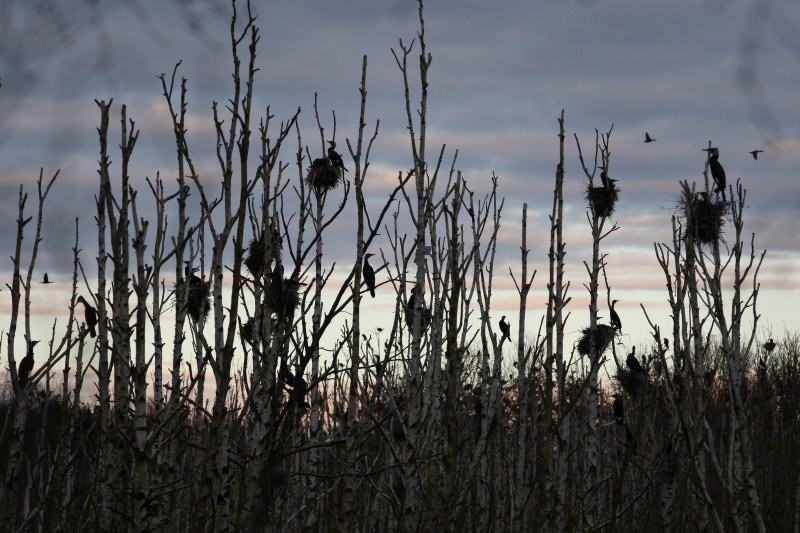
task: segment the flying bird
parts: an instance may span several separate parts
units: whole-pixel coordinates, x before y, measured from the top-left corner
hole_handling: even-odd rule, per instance
[[[332,164],[335,168],[344,170],[345,171],[349,171],[344,165],[341,155],[335,150],[336,146],[335,141],[328,141],[329,147],[327,151],[328,157]]]
[[[503,315],[499,323],[499,326],[503,336],[500,341],[505,338],[511,341],[510,332],[510,324],[505,321],[505,315]]]
[[[612,300],[610,310],[610,314],[611,326],[615,329],[621,331],[622,323],[621,325],[621,320],[618,314],[615,310],[614,307],[618,300]]]
[[[614,416],[617,424],[622,426],[624,423],[624,413],[625,415],[624,403],[621,394],[614,394],[613,409]]]
[[[77,302],[84,304],[84,316],[85,320],[89,333],[92,338],[96,337],[96,325],[98,320],[97,315],[96,309],[89,304],[82,296],[78,296]]]
[[[758,154],[763,152],[763,150],[753,150],[749,152],[752,156],[754,160],[757,160],[758,158]]]
[[[719,149],[714,147],[703,150],[709,153],[708,160],[709,168],[716,187],[714,192],[722,193],[723,199],[725,199],[726,177],[724,169],[719,162]]]
[[[47,273],[45,271],[43,279],[41,283],[44,284],[49,284],[53,283],[49,278]]]
[[[30,376],[34,364],[33,351],[34,347],[40,341],[29,341],[26,355],[20,362],[18,368],[18,384],[21,389],[25,388]]]
[[[635,346],[633,346],[631,353],[627,357],[626,364],[631,371],[640,372],[644,373],[644,370],[637,358],[635,354]]]
[[[362,271],[365,284],[366,284],[370,292],[371,297],[374,298],[375,296],[375,273],[373,267],[369,263],[369,258],[373,256],[374,254],[369,253],[364,255],[364,259]]]
[[[645,140],[642,142],[649,143],[656,141],[656,139],[651,137],[649,133],[647,132],[645,132]]]

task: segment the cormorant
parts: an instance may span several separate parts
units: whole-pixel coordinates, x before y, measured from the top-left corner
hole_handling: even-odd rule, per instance
[[[503,336],[500,341],[504,338],[509,340],[509,342],[511,341],[510,332],[510,324],[505,321],[505,315],[503,315],[499,323],[499,326]]]
[[[30,376],[34,364],[33,351],[34,347],[40,341],[29,341],[26,355],[20,362],[18,366],[18,384],[21,389],[25,388]]]
[[[97,313],[95,309],[82,297],[84,296],[78,296],[77,302],[83,303],[85,313],[84,315],[86,324],[91,337],[93,338],[96,337],[96,331],[95,327],[97,323]]]
[[[621,331],[622,324],[619,316],[615,310],[614,307],[618,300],[612,300],[610,311],[610,316],[611,326],[615,329]]]
[[[46,271],[44,274],[43,281],[40,283],[45,284],[50,284],[54,282],[50,281],[48,275]]]
[[[666,350],[669,350],[669,339],[665,337],[664,339],[663,337],[663,343],[665,347]]]
[[[772,353],[776,346],[776,344],[773,339],[774,338],[769,338],[769,339],[763,346],[765,350],[769,353]]]
[[[606,172],[606,167],[602,166],[598,166],[599,169],[601,169],[600,177],[603,187],[610,189],[614,189],[614,183],[619,180],[609,178]]]
[[[763,152],[763,150],[753,150],[749,152],[752,156],[754,160],[757,160],[758,158],[758,154]]]
[[[656,139],[651,137],[648,132],[645,132],[645,140],[642,142],[649,143],[656,141]]]
[[[369,258],[373,256],[374,254],[369,253],[364,255],[364,259],[362,271],[363,277],[365,283],[369,289],[371,297],[374,298],[375,296],[375,282],[376,282],[374,269],[372,267],[369,263]]]
[[[627,357],[626,364],[631,371],[640,372],[644,373],[644,370],[640,363],[635,354],[635,346],[633,346],[631,353]]]
[[[722,166],[719,162],[719,148],[709,148],[703,150],[709,153],[708,159],[709,163],[709,167],[716,186],[715,192],[722,193],[723,199],[725,198],[726,178],[725,172]]]
[[[617,424],[622,426],[624,423],[624,403],[621,394],[614,394],[613,409],[614,416]]]
[[[335,168],[344,170],[345,171],[349,171],[344,165],[341,155],[337,152],[335,150],[336,145],[335,141],[328,141],[329,147],[327,151],[328,157],[332,164]]]

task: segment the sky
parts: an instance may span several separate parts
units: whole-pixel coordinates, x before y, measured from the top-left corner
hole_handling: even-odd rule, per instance
[[[708,141],[719,147],[730,184],[739,179],[748,190],[745,233],[756,233],[756,252],[768,250],[759,278],[760,335],[777,337],[800,326],[794,303],[800,295],[800,193],[796,169],[800,166],[800,5],[794,0],[739,0],[647,2],[636,0],[572,0],[536,2],[466,0],[458,2],[430,2],[425,6],[426,42],[433,59],[430,72],[428,131],[431,154],[444,144],[447,161],[458,150],[457,165],[478,197],[489,192],[491,173],[497,174],[504,205],[497,256],[493,315],[514,315],[519,304],[508,268],[518,276],[522,206],[527,202],[531,268],[539,269],[529,299],[531,335],[544,311],[549,209],[558,155],[557,118],[563,108],[566,128],[565,206],[568,279],[572,280],[569,330],[574,334],[588,324],[587,274],[582,262],[590,259],[591,242],[583,196],[585,178],[580,170],[574,134],[589,149],[596,131],[612,128],[612,172],[623,192],[612,221],[621,228],[604,241],[608,276],[623,324],[623,341],[628,346],[650,339],[640,303],[667,328],[665,281],[653,253],[653,242],[668,242],[681,179],[701,183]],[[157,76],[182,61],[180,74],[189,80],[189,139],[204,177],[216,181],[211,104],[230,95],[229,3],[219,0],[170,1],[161,3],[85,0],[24,2],[11,0],[5,5],[10,16],[0,23],[0,210],[1,248],[12,251],[19,185],[23,184],[34,206],[36,176],[61,171],[46,209],[42,247],[35,280],[46,270],[57,285],[34,287],[34,318],[44,333],[66,309],[76,217],[80,218],[84,264],[93,262],[92,212],[97,183],[99,113],[94,100],[114,99],[112,139],[118,139],[119,105],[124,103],[141,131],[131,174],[146,194],[145,176],[175,177],[174,139]],[[397,171],[411,167],[401,76],[390,50],[413,40],[419,27],[415,0],[273,1],[252,2],[261,29],[255,109],[262,116],[267,104],[277,120],[287,120],[299,106],[301,131],[311,151],[320,150],[313,110],[315,94],[328,133],[335,113],[340,147],[356,137],[362,57],[368,56],[368,125],[381,120],[366,187],[370,205],[378,207]],[[356,253],[349,221],[346,217],[326,240],[326,258],[349,267]],[[375,329],[392,309],[393,296],[384,293],[372,303]],[[0,296],[0,314],[10,310],[7,289]],[[282,159],[292,161],[295,147],[289,148]],[[643,144],[645,130],[658,140]],[[12,263],[6,258],[2,271],[8,276]],[[757,161],[747,152],[764,149]],[[388,242],[375,243],[388,254]]]

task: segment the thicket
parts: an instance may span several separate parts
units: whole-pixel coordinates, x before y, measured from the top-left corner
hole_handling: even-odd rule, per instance
[[[0,410],[0,522],[7,531],[565,531],[786,531],[800,525],[800,471],[795,451],[800,425],[800,342],[796,337],[765,343],[757,339],[757,276],[763,256],[744,232],[745,189],[738,183],[728,188],[726,201],[710,190],[707,162],[700,185],[683,181],[670,243],[654,243],[655,257],[663,270],[672,320],[667,332],[652,323],[652,342],[624,361],[614,340],[620,328],[598,322],[603,300],[612,301],[614,273],[606,270],[605,244],[620,228],[613,221],[615,204],[625,196],[612,177],[611,131],[597,132],[588,152],[576,141],[586,184],[586,217],[593,245],[584,283],[591,303],[582,338],[575,349],[564,342],[570,302],[563,233],[565,118],[559,117],[550,219],[545,318],[535,335],[525,329],[529,293],[537,275],[528,266],[527,203],[522,210],[519,270],[512,275],[520,299],[515,332],[503,336],[491,317],[498,235],[504,204],[494,175],[490,192],[478,199],[443,146],[431,151],[427,143],[429,53],[420,1],[418,37],[393,50],[404,88],[411,161],[379,208],[369,207],[364,192],[379,124],[367,111],[367,59],[362,60],[359,129],[344,137],[321,119],[315,102],[320,151],[303,141],[296,114],[281,121],[253,109],[259,30],[247,4],[243,16],[234,0],[230,39],[233,69],[231,100],[213,106],[219,170],[215,176],[199,176],[186,124],[188,82],[175,71],[160,78],[175,139],[176,167],[137,191],[128,172],[139,134],[124,105],[120,109],[119,166],[111,163],[112,102],[98,101],[100,150],[94,234],[84,238],[76,222],[70,315],[66,326],[36,348],[31,337],[31,287],[48,199],[58,174],[47,180],[40,174],[32,217],[24,187],[20,187],[6,347],[10,391]],[[362,330],[362,313],[369,311],[369,271],[375,272],[378,292],[397,297],[391,325],[374,337]],[[325,244],[345,211],[354,214],[353,263],[333,267],[324,260]],[[20,334],[36,361],[26,385],[17,341]],[[96,278],[84,275],[87,242],[96,242]],[[81,404],[88,378],[96,402]],[[604,384],[599,375],[605,364],[615,378]],[[153,218],[141,217],[143,201],[152,206]],[[33,221],[31,254],[22,254]],[[49,385],[54,373],[61,372],[60,391]],[[375,254],[370,269],[362,268],[369,253]]]

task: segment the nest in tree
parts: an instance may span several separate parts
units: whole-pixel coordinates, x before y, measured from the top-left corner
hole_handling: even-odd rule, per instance
[[[640,392],[647,383],[647,375],[643,372],[637,370],[621,369],[617,373],[616,378],[622,387],[624,391],[634,398],[637,398]]]
[[[682,206],[688,225],[688,229],[698,241],[704,244],[710,244],[715,242],[720,239],[724,222],[724,218],[727,208],[727,204],[722,200],[712,200],[707,193],[699,193],[691,200],[691,206],[687,203],[685,198],[682,199]]]
[[[600,217],[607,217],[613,214],[620,190],[616,185],[612,183],[611,187],[607,187],[603,186],[595,187],[591,185],[587,185],[586,194],[586,198],[594,212]]]
[[[279,275],[274,275],[266,294],[265,299],[265,303],[268,309],[275,314],[278,320],[291,324],[293,321],[295,312],[300,304],[299,290],[300,282],[290,278],[284,279]]]
[[[337,187],[339,183],[343,178],[342,169],[334,166],[330,159],[326,157],[314,160],[308,170],[306,180],[309,185],[321,192],[326,192]]]
[[[211,287],[210,283],[204,281],[196,275],[192,274],[189,279],[187,301],[187,311],[189,315],[195,323],[203,322],[207,318],[211,305],[210,291]],[[180,279],[178,286],[182,285],[184,281]]]
[[[252,346],[253,342],[253,319],[251,316],[246,323],[240,325],[239,330],[240,338],[248,344]]]
[[[591,348],[591,344],[592,330],[594,333],[596,346],[598,355],[603,353],[607,348],[609,344],[613,339],[615,334],[615,329],[610,326],[603,324],[595,326],[594,331],[590,328],[585,328],[582,333],[582,336],[578,344],[578,352],[582,355],[586,356],[590,354]]]
[[[257,277],[262,274],[266,265],[273,260],[280,261],[282,253],[282,242],[280,234],[275,227],[269,233],[265,233],[261,239],[252,239],[249,244],[247,256],[243,262],[252,275]]]

